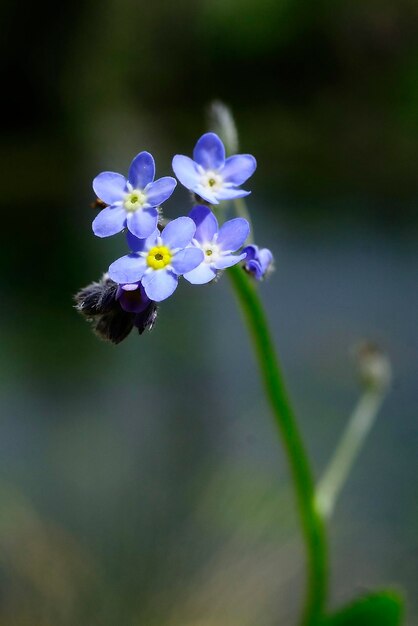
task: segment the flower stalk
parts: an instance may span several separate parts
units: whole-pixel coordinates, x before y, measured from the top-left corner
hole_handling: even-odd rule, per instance
[[[338,498],[347,480],[351,470],[374,424],[385,397],[391,381],[391,369],[389,360],[380,350],[369,344],[362,346],[358,354],[360,375],[364,390],[349,420],[331,459],[318,484],[315,497],[317,509],[324,518],[329,519],[332,515]]]
[[[315,504],[315,490],[314,481],[308,459],[291,405],[288,399],[281,371],[263,306],[258,295],[254,282],[238,266],[230,268],[228,273],[251,337],[265,389],[286,453],[295,488],[298,508],[307,554],[307,587],[305,604],[300,624],[304,626],[313,626],[319,623],[323,615],[327,589],[327,553],[324,524]]]

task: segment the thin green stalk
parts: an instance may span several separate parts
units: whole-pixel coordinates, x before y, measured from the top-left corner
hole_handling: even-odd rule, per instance
[[[316,495],[316,505],[318,509],[325,518],[331,517],[338,497],[346,481],[358,455],[375,421],[385,396],[386,388],[368,388],[362,395],[350,418],[332,458],[318,484]]]
[[[250,333],[265,388],[287,456],[296,492],[298,508],[307,552],[307,588],[305,605],[301,620],[303,626],[312,626],[318,624],[323,616],[327,590],[327,552],[323,522],[316,509],[314,501],[315,489],[314,482],[308,459],[294,415],[288,399],[265,313],[254,283],[238,265],[227,270]]]

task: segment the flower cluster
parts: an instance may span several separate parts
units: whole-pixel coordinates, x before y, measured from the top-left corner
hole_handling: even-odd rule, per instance
[[[92,223],[93,233],[102,238],[125,231],[129,253],[112,262],[103,278],[83,289],[75,296],[76,307],[91,323],[95,332],[101,337],[114,343],[120,343],[135,326],[140,333],[153,326],[157,313],[157,304],[173,294],[181,276],[194,285],[212,282],[223,270],[244,261],[244,269],[258,280],[262,279],[272,267],[273,257],[269,250],[250,245],[242,249],[250,233],[250,226],[247,220],[241,217],[232,218],[219,226],[217,218],[209,205],[217,205],[222,201],[242,198],[251,192],[239,188],[256,170],[256,159],[247,153],[226,158],[224,145],[216,133],[203,134],[196,144],[192,158],[177,154],[173,159],[172,168],[179,181],[194,194],[198,202],[187,215],[170,221],[163,227],[161,205],[172,195],[177,183],[175,178],[167,176],[155,180],[155,163],[151,154],[143,150],[132,160],[127,177],[115,172],[102,172],[93,181],[93,188],[102,209]]]

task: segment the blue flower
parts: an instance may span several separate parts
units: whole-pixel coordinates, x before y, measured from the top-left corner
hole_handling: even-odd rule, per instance
[[[274,258],[272,252],[266,248],[260,248],[255,245],[249,245],[242,250],[247,254],[245,265],[245,270],[254,276],[256,280],[260,281],[269,274],[273,270]]]
[[[161,233],[157,230],[146,239],[139,239],[130,233],[127,234],[127,240],[132,253],[113,262],[109,268],[109,277],[120,285],[141,282],[147,297],[154,301],[159,302],[172,295],[178,284],[179,276],[197,267],[203,259],[203,251],[194,247],[189,247],[195,233],[196,227],[192,219],[188,217],[179,217],[168,224]]]
[[[113,172],[103,172],[96,177],[93,182],[93,188],[98,198],[109,206],[103,209],[97,216],[92,224],[93,232],[100,237],[107,237],[115,234],[127,227],[130,232],[140,238],[145,238],[152,234],[157,227],[158,217],[157,207],[170,197],[177,183],[173,177],[163,177],[154,182],[155,172],[155,165],[153,157],[149,152],[143,151],[134,158],[130,166],[127,180],[123,175]]]
[[[249,154],[231,156],[225,159],[225,148],[219,137],[214,133],[210,132],[203,135],[196,144],[193,154],[193,159],[183,155],[176,155],[173,159],[172,167],[179,181],[188,189],[211,204],[217,204],[223,200],[229,200],[246,196],[251,192],[239,189],[239,185],[243,184],[255,171],[257,164],[255,158]]]
[[[203,258],[198,266],[183,275],[191,284],[203,284],[211,281],[216,277],[218,270],[223,270],[236,264],[247,257],[245,253],[236,256],[231,254],[243,245],[249,233],[249,225],[246,219],[240,218],[235,218],[225,222],[219,229],[217,219],[208,207],[197,205],[192,210],[189,215],[196,224],[196,231],[192,244],[197,250],[202,251]]]

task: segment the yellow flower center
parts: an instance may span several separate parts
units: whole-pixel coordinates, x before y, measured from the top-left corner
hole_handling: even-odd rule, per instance
[[[140,208],[142,208],[146,201],[146,195],[140,190],[135,189],[131,192],[125,195],[124,206],[127,211],[135,211]]]
[[[171,251],[168,247],[164,246],[154,246],[149,250],[146,261],[148,266],[156,270],[161,269],[169,265],[173,255]]]

